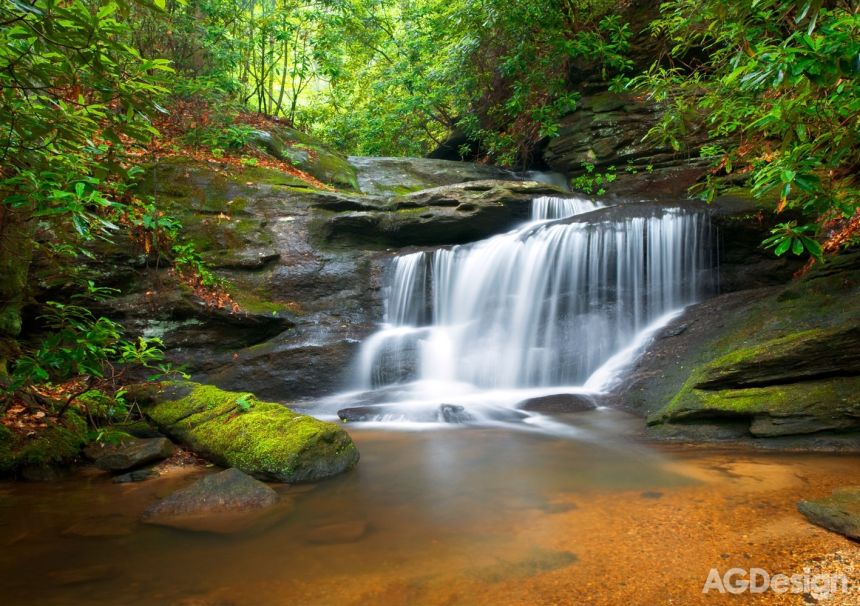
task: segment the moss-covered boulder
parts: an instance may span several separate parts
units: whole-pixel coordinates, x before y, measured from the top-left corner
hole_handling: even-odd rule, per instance
[[[252,133],[251,143],[278,159],[285,161],[325,183],[342,189],[357,190],[359,187],[355,168],[348,162],[347,158],[329,148],[323,143],[312,136],[287,126],[279,126],[268,130],[259,130]]]
[[[620,389],[620,404],[648,416],[648,423],[655,435],[667,437],[724,438],[775,438],[795,440],[806,435],[817,441],[831,435],[833,444],[860,446],[860,270],[860,252],[836,257],[785,287],[728,294],[692,307],[657,336],[634,369],[627,383]]]
[[[351,468],[358,462],[359,454],[349,435],[338,425],[296,413],[279,404],[260,401],[252,394],[225,391],[214,387],[190,382],[169,382],[161,384],[159,391],[148,396],[155,402],[146,409],[147,416],[167,435],[205,458],[225,467],[234,467],[257,478],[291,483],[313,481],[335,475]]]
[[[70,410],[60,422],[51,421],[47,427],[30,436],[22,436],[0,425],[0,475],[17,475],[30,479],[47,479],[53,477],[56,471],[74,462],[78,457],[87,440],[87,425],[84,418]]]

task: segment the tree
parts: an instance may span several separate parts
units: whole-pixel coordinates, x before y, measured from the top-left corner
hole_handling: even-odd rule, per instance
[[[683,135],[696,123],[703,123],[717,144],[706,147],[704,153],[714,159],[714,173],[705,185],[703,195],[710,200],[722,186],[719,177],[740,168],[748,172],[753,195],[778,197],[777,212],[793,209],[802,213],[810,223],[784,222],[765,243],[779,254],[808,252],[815,258],[856,241],[860,200],[860,88],[860,9],[855,2],[798,0],[746,0],[735,2],[677,0],[663,4],[661,17],[652,24],[653,32],[667,41],[666,53],[646,74],[632,83],[648,93],[668,110],[651,135],[679,150],[683,144]],[[813,235],[826,239],[823,249]]]
[[[7,374],[7,363],[16,348],[14,338],[21,329],[21,310],[26,297],[29,268],[37,229],[48,236],[40,241],[53,254],[75,257],[83,252],[78,243],[108,234],[113,229],[131,167],[123,160],[127,148],[156,134],[148,118],[155,108],[155,98],[164,92],[158,76],[169,68],[165,60],[143,58],[132,46],[128,18],[133,5],[127,1],[99,0],[13,0],[0,7],[0,160],[0,273],[0,379]]]

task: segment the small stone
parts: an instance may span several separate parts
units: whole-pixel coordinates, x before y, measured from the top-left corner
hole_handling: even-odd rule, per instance
[[[532,412],[549,413],[565,413],[582,412],[595,409],[596,405],[591,396],[584,394],[553,394],[551,395],[531,398],[518,403],[516,407],[519,409]]]
[[[93,565],[51,572],[48,574],[49,578],[59,585],[74,585],[86,583],[90,583],[108,578],[114,576],[118,571],[111,566],[104,564]]]

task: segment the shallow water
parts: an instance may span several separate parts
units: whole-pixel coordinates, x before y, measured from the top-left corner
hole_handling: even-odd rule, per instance
[[[5,605],[116,604],[140,605],[419,604],[657,604],[738,603],[726,597],[700,594],[710,567],[759,566],[776,571],[800,571],[805,559],[836,549],[858,550],[853,544],[807,524],[794,509],[797,498],[816,496],[855,479],[860,458],[825,455],[782,455],[648,446],[634,437],[640,422],[608,409],[556,418],[577,427],[568,437],[502,428],[465,427],[416,432],[350,428],[363,457],[355,471],[313,486],[277,487],[284,500],[274,524],[242,535],[213,536],[140,525],[137,516],[157,498],[211,470],[177,473],[137,485],[116,485],[97,473],[52,484],[0,484],[0,603]],[[772,596],[743,596],[744,603],[775,603]]]

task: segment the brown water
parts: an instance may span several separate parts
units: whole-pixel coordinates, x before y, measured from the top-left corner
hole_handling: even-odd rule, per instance
[[[459,429],[418,432],[351,430],[363,456],[357,470],[311,487],[278,487],[284,502],[275,524],[238,536],[213,536],[142,525],[136,519],[155,499],[211,470],[177,473],[136,485],[115,485],[99,474],[51,484],[0,484],[0,605],[15,605],[368,605],[606,604],[616,606],[668,604],[804,603],[802,596],[702,596],[701,589],[710,569],[757,566],[773,572],[801,572],[806,561],[837,550],[857,556],[857,545],[807,524],[794,508],[797,499],[825,494],[835,486],[860,482],[860,457],[787,455],[646,446],[618,436],[626,423],[615,412],[599,411],[578,421],[591,427],[577,439],[500,429]]]

